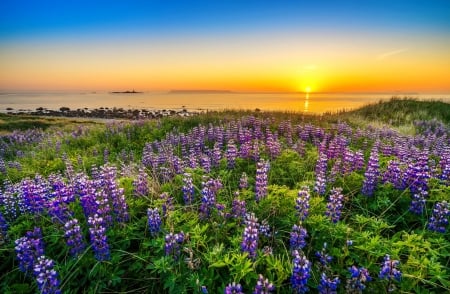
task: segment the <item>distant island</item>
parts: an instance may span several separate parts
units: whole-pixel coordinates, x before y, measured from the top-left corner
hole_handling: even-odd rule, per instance
[[[233,93],[232,91],[228,90],[190,90],[178,89],[174,89],[176,90],[171,90],[167,93],[172,94],[224,94]]]
[[[113,91],[109,93],[116,94],[135,94],[142,93],[144,92],[139,92],[134,90],[130,91],[126,90],[128,91]]]

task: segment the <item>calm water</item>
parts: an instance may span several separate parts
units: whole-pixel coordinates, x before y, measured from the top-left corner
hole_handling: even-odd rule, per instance
[[[100,93],[0,93],[0,112],[7,112],[9,107],[15,111],[22,110],[34,110],[39,107],[56,110],[64,106],[72,109],[85,108],[93,109],[102,107],[132,109],[139,109],[156,110],[169,109],[178,110],[184,107],[191,111],[203,110],[246,109],[276,110],[315,113],[334,112],[344,109],[353,109],[369,103],[390,99],[395,94],[333,94],[269,93],[213,93],[209,94],[203,93],[167,93],[147,92],[135,94],[122,94]],[[407,96],[420,99],[438,99],[450,103],[450,94],[433,95],[432,94],[408,95]]]

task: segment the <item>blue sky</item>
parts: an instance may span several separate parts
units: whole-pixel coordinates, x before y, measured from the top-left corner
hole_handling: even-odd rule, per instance
[[[14,38],[85,33],[93,32],[106,34],[116,32],[137,33],[201,33],[208,34],[234,32],[242,30],[293,30],[305,28],[320,30],[324,28],[369,30],[414,31],[448,35],[450,31],[450,0],[418,1],[232,1],[63,1],[21,1],[3,0],[0,4],[3,14],[1,19],[0,36],[3,40]]]

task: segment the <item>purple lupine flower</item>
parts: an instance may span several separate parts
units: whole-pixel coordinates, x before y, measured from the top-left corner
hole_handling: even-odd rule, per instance
[[[106,193],[106,200],[112,204],[112,208],[116,221],[121,222],[119,223],[128,221],[129,217],[128,210],[128,206],[126,202],[123,188],[119,188],[117,182],[117,168],[112,166],[103,166],[101,169],[101,173],[99,181],[100,183],[100,187],[104,193]]]
[[[275,291],[275,286],[271,283],[270,283],[268,279],[265,279],[263,275],[259,274],[258,280],[255,286],[253,294],[268,294],[274,291]]]
[[[232,203],[232,211],[231,213],[234,218],[242,219],[245,217],[246,213],[246,204],[245,200],[240,200],[236,198],[235,198]]]
[[[155,209],[148,208],[147,210],[148,222],[149,230],[151,235],[154,236],[161,230],[161,224],[162,224],[158,208],[153,208]]]
[[[395,290],[395,286],[392,282],[395,280],[399,282],[401,279],[402,274],[401,272],[397,267],[399,266],[400,262],[397,260],[391,260],[389,255],[387,254],[386,254],[379,274],[379,278],[382,279],[386,279],[389,281],[387,289],[389,293]]]
[[[170,211],[173,211],[174,207],[174,198],[167,193],[168,192],[164,192],[160,194],[159,198],[163,200],[164,201],[162,205],[162,216],[165,217],[167,216]]]
[[[244,159],[246,159],[251,158],[252,146],[252,142],[250,141],[245,141],[244,143],[243,141],[239,148],[239,156]]]
[[[318,193],[319,195],[323,195],[325,193],[327,180],[326,177],[327,169],[327,165],[328,159],[326,153],[321,152],[323,153],[319,153],[319,157],[316,166],[315,170],[316,178],[314,189],[314,191]]]
[[[318,288],[319,293],[324,294],[336,294],[337,292],[338,285],[340,284],[340,280],[337,276],[333,279],[327,277],[326,273],[322,273],[320,281],[317,290]]]
[[[418,214],[422,214],[425,208],[426,200],[428,196],[428,191],[423,189],[422,187],[419,187],[416,192],[412,195],[412,200],[410,204],[409,210],[414,213]]]
[[[408,166],[403,177],[405,187],[409,187],[409,189],[412,195],[417,194],[421,191],[428,191],[428,180],[430,177],[430,170],[428,164],[428,150],[423,150],[425,151],[420,152],[416,161],[412,161]]]
[[[303,249],[306,245],[306,243],[305,239],[308,237],[307,230],[301,226],[293,225],[292,230],[290,234],[290,247],[291,251]]]
[[[428,224],[428,228],[429,230],[441,233],[445,233],[446,231],[446,227],[448,226],[449,222],[448,218],[450,217],[449,203],[447,201],[443,201],[435,204],[434,209],[433,207],[432,215],[430,219]]]
[[[244,172],[243,172],[240,179],[239,186],[239,187],[241,190],[249,188],[248,187],[248,177],[246,173]]]
[[[379,172],[379,166],[378,147],[376,143],[375,145],[372,149],[367,166],[365,173],[365,178],[363,184],[362,193],[367,196],[372,196],[378,182]]]
[[[450,183],[450,146],[446,146],[440,156],[440,160],[439,163],[441,172],[440,177],[441,180],[448,184]]]
[[[0,211],[0,245],[2,245],[6,241],[8,229],[8,224],[3,216],[3,215]]]
[[[399,160],[390,160],[388,163],[386,171],[383,175],[383,182],[387,182],[392,184],[396,189],[403,189],[405,188],[403,184],[402,177],[402,171],[400,168],[400,164]]]
[[[242,239],[241,248],[243,252],[247,252],[250,259],[255,260],[257,252],[256,252],[258,244],[258,229],[259,227],[258,220],[252,212],[251,214],[247,214],[246,217],[245,224],[246,226],[244,230]]]
[[[339,158],[337,158],[334,163],[329,174],[328,178],[328,182],[330,183],[334,183],[340,174],[341,175],[343,172],[343,167],[342,160]]]
[[[211,162],[212,166],[216,167],[218,166],[220,161],[222,157],[221,146],[220,148],[219,142],[216,142],[214,145],[211,156]]]
[[[359,268],[353,265],[349,270],[351,276],[347,281],[346,289],[346,293],[355,294],[363,293],[362,292],[366,287],[366,282],[368,282],[372,280],[367,269],[363,267]]]
[[[267,135],[266,144],[267,153],[268,153],[270,158],[273,159],[277,157],[281,152],[281,145],[271,132],[269,131]]]
[[[5,180],[3,186],[4,184],[4,191],[0,191],[0,204],[3,208],[3,215],[6,220],[11,221],[15,220],[20,215],[21,211],[24,211],[24,202],[22,198],[16,196],[16,191],[19,184],[13,185],[9,180]]]
[[[236,159],[238,154],[238,150],[233,140],[230,140],[228,143],[226,152],[227,164],[228,168],[230,169],[234,168]]]
[[[34,214],[38,214],[42,213],[45,207],[45,203],[44,194],[40,185],[35,181],[28,179],[24,179],[21,184],[21,197],[23,200],[26,210],[27,211]]]
[[[216,179],[210,179],[207,181],[202,182],[202,186],[203,186],[201,193],[202,193],[201,204],[199,210],[200,218],[203,219],[207,219],[211,215],[212,209],[216,207],[216,195],[218,191],[218,190],[222,188],[222,184],[220,180]]]
[[[15,249],[18,261],[19,261],[19,268],[22,272],[27,273],[32,273],[33,269],[38,257],[44,254],[44,244],[42,240],[42,233],[40,228],[35,227],[33,231],[28,231],[25,236],[20,238],[15,241]]]
[[[204,170],[207,174],[208,173],[211,171],[211,161],[209,156],[205,154],[203,154],[200,158],[200,165]]]
[[[304,221],[308,215],[309,211],[310,204],[309,203],[310,199],[310,195],[309,190],[307,187],[303,187],[299,190],[298,195],[295,207],[298,213],[299,219],[302,221]]]
[[[269,162],[263,161],[259,161],[257,164],[256,172],[255,185],[255,193],[256,201],[260,201],[261,200],[265,197],[267,196],[268,177],[268,173],[270,166]]]
[[[237,284],[234,282],[227,285],[224,290],[224,294],[244,294],[242,287],[239,283]]]
[[[191,205],[194,200],[194,192],[195,192],[194,188],[193,181],[192,177],[190,173],[184,173],[183,176],[183,187],[182,185],[183,198],[186,205]]]
[[[329,217],[333,223],[335,223],[340,220],[341,213],[343,206],[344,197],[342,193],[342,188],[333,188],[331,191],[331,196],[330,194],[329,200],[327,204],[325,215]]]
[[[83,212],[86,218],[93,215],[97,212],[98,208],[98,204],[96,203],[95,194],[95,189],[92,181],[84,174],[80,173],[75,176],[74,185],[75,195],[79,196],[80,202],[81,207],[82,205]]]
[[[333,258],[326,252],[327,243],[324,243],[321,251],[317,251],[315,254],[319,259],[319,260],[321,267],[325,269],[329,267],[329,263],[331,262]]]
[[[52,199],[47,202],[47,211],[53,222],[62,225],[66,223],[72,216],[72,214],[69,209],[68,205],[64,202],[63,203],[62,199],[59,197]]]
[[[354,162],[354,170],[362,170],[364,166],[365,161],[364,160],[364,156],[362,151],[361,150],[357,150],[354,155],[353,164]]]
[[[253,143],[252,149],[251,151],[252,157],[254,161],[259,161],[260,159],[259,143],[258,140],[255,140]]]
[[[143,167],[141,167],[140,169],[139,167],[139,172],[137,177],[133,182],[133,187],[134,195],[139,196],[145,196],[149,194],[148,177],[148,175]]]
[[[180,248],[182,243],[184,242],[185,235],[182,231],[179,233],[175,234],[171,232],[165,236],[165,252],[166,256],[172,256],[175,260],[179,257],[181,250]]]
[[[64,226],[64,236],[66,239],[67,244],[70,249],[70,254],[75,257],[82,253],[84,251],[85,247],[86,246],[82,236],[81,229],[79,225],[78,221],[75,217],[74,219],[67,221]]]
[[[259,226],[259,232],[262,236],[269,237],[267,238],[271,237],[271,231],[270,226],[267,221],[268,220],[263,220]]]
[[[299,294],[306,293],[309,289],[307,285],[311,270],[311,264],[309,260],[302,254],[301,256],[298,251],[294,251],[293,256],[294,254],[293,265],[293,270],[292,275],[290,279],[292,288],[295,293]]]
[[[36,279],[39,291],[39,293],[46,294],[58,294],[62,292],[59,288],[60,282],[58,279],[58,273],[54,269],[54,260],[49,259],[42,255],[42,256],[38,257],[36,264],[34,266],[34,275]]]
[[[95,258],[99,261],[104,261],[110,259],[110,254],[109,245],[107,242],[106,229],[104,224],[104,220],[96,214],[92,217],[89,217],[88,221],[89,227],[90,239],[94,252]]]

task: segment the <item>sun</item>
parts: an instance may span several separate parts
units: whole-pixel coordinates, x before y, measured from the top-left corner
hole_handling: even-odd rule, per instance
[[[311,92],[311,87],[310,86],[306,86],[305,88],[305,92],[307,93]]]

